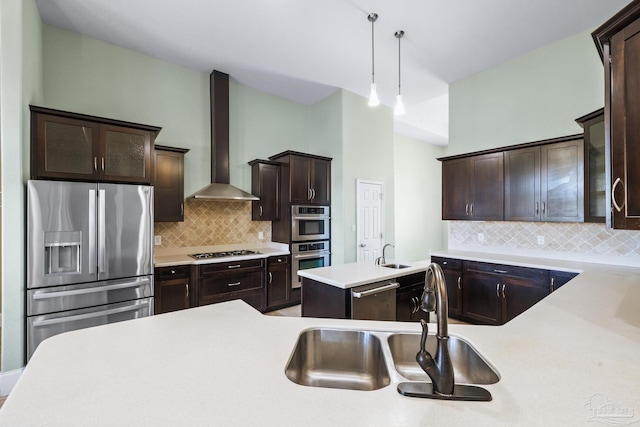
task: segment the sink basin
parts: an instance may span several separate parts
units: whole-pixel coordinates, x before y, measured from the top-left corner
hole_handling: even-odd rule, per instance
[[[461,338],[450,336],[448,341],[450,354],[453,365],[455,382],[463,384],[492,384],[498,382],[500,378],[498,374],[470,344]],[[391,334],[388,339],[394,365],[397,372],[408,380],[423,381],[430,381],[429,377],[420,367],[416,361],[416,354],[420,347],[421,334]],[[435,358],[436,344],[436,337],[430,334],[427,340],[426,348]]]
[[[389,374],[387,369],[380,339],[368,331],[323,329],[308,329],[301,333],[285,370],[286,376],[295,383],[306,386],[359,390],[375,390],[387,386],[390,382]]]
[[[384,264],[380,266],[388,268],[399,269],[407,268],[410,266],[406,265],[394,263],[393,263],[391,264]]]

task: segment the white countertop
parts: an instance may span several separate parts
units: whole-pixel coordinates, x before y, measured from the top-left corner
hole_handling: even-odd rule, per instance
[[[202,264],[229,262],[253,259],[266,258],[272,256],[288,255],[290,253],[287,244],[269,242],[258,244],[235,244],[211,246],[176,248],[156,248],[154,256],[154,267],[165,267],[181,265]],[[195,259],[189,256],[190,254],[214,252],[220,252],[238,250],[249,250],[258,251],[259,253],[248,255],[216,258],[200,259]]]
[[[363,263],[352,263],[316,268],[301,270],[297,272],[299,276],[317,281],[326,284],[343,289],[349,289],[356,286],[390,279],[415,273],[426,271],[429,261],[408,263],[400,262],[399,264],[406,265],[406,268],[397,269],[379,266],[371,262]]]
[[[385,322],[264,316],[238,300],[57,335],[41,343],[0,412],[0,426],[161,426],[414,426],[507,425],[546,426],[599,425],[588,421],[607,403],[630,412],[630,422],[640,420],[640,268],[583,265],[583,273],[527,311],[501,327],[450,324],[449,333],[467,339],[496,368],[501,377],[499,383],[482,386],[493,394],[492,402],[457,402],[410,398],[397,394],[395,380],[388,386],[375,391],[354,391],[300,386],[285,378],[284,369],[301,330],[312,327],[328,327],[420,332],[417,323]]]

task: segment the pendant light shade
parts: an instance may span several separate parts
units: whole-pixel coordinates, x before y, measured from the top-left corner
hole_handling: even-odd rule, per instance
[[[397,116],[404,115],[405,111],[401,93],[401,50],[400,52],[401,39],[404,35],[404,31],[400,30],[395,33],[395,36],[398,40],[398,93],[396,103],[394,110],[394,114]]]
[[[379,105],[380,102],[377,94],[377,90],[375,82],[375,72],[374,39],[374,24],[378,18],[378,16],[375,12],[368,15],[368,19],[371,23],[372,45],[372,82],[370,86],[370,93],[368,105],[373,107]]]

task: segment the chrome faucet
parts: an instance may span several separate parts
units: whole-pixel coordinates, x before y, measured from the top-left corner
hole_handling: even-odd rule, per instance
[[[383,255],[377,258],[376,257],[375,264],[377,265],[381,265],[386,264],[386,260],[385,253],[387,247],[396,247],[392,244],[385,244],[383,247],[382,254]]]
[[[428,334],[428,323],[423,319],[421,320],[422,330],[420,349],[416,356],[417,362],[431,379],[433,386],[433,392],[440,395],[452,395],[454,390],[454,373],[448,346],[448,305],[446,284],[443,271],[437,263],[431,263],[428,267],[425,280],[425,285],[421,301],[421,309],[426,312],[436,312],[437,318],[437,344],[435,358],[426,350],[425,346]]]

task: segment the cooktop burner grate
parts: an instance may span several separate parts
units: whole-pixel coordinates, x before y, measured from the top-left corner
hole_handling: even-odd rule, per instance
[[[247,255],[258,254],[258,251],[244,250],[234,250],[236,251],[214,252],[204,253],[190,254],[189,256],[195,259],[202,259],[219,258],[226,257]]]

